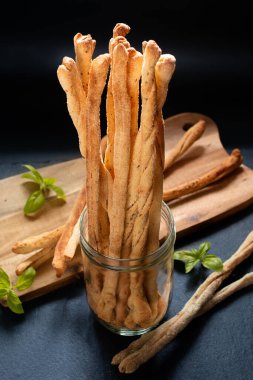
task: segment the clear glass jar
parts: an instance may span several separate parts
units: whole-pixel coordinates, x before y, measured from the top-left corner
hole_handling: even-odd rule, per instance
[[[142,258],[134,259],[124,259],[112,258],[101,253],[93,249],[87,240],[87,213],[86,208],[81,216],[80,229],[81,234],[80,239],[84,269],[84,276],[86,287],[86,292],[89,305],[99,322],[111,331],[118,334],[127,336],[140,335],[148,331],[158,325],[166,313],[169,304],[172,286],[173,262],[173,256],[176,234],[174,220],[171,212],[168,206],[163,202],[161,215],[160,232],[160,245],[158,249]]]

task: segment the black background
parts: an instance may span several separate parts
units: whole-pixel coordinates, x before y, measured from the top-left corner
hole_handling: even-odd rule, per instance
[[[253,76],[252,72],[253,54],[251,35],[251,13],[245,2],[195,1],[180,0],[176,1],[155,0],[150,4],[138,1],[117,2],[72,0],[73,1],[18,1],[10,2],[1,13],[1,57],[0,63],[2,100],[1,115],[1,148],[11,153],[13,149],[21,151],[65,150],[78,152],[77,135],[67,112],[65,97],[56,77],[57,67],[65,55],[74,57],[72,41],[74,34],[80,31],[84,34],[90,33],[97,41],[96,55],[107,50],[107,46],[114,26],[117,22],[124,22],[130,25],[132,29],[128,39],[137,48],[141,49],[141,40],[155,39],[163,51],[174,54],[177,59],[177,69],[171,84],[169,96],[164,109],[165,117],[177,113],[190,111],[203,113],[213,118],[219,126],[224,144],[250,145],[252,141],[252,127],[251,112]],[[106,131],[105,121],[102,117],[102,134]]]

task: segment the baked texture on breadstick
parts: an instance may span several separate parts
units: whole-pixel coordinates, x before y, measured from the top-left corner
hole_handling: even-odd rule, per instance
[[[105,86],[110,60],[110,54],[99,55],[95,60],[92,61],[89,77],[89,83],[87,99],[87,124],[86,139],[87,143],[86,148],[86,180],[87,196],[88,218],[88,229],[89,243],[96,249],[98,249],[99,234],[98,227],[99,192],[99,184],[100,156],[100,144],[101,140],[100,129],[100,111],[101,97]]]
[[[138,123],[139,101],[139,82],[141,74],[143,59],[142,54],[137,51],[133,48],[129,48],[128,51],[129,57],[128,61],[127,74],[128,74],[127,79],[127,83],[128,93],[130,97],[131,107],[131,130],[130,134],[131,138],[131,147],[133,147],[138,131]]]
[[[52,260],[52,265],[56,272],[57,277],[61,277],[65,270],[67,266],[67,261],[71,259],[67,255],[65,258],[65,250],[73,233],[74,228],[86,204],[86,189],[85,184],[80,191],[75,202],[70,215],[66,224],[65,225],[60,238],[57,243],[55,248],[53,262]]]
[[[128,33],[124,33],[124,27],[121,28],[122,24],[116,24],[115,38],[110,39],[109,48],[109,52],[111,56],[111,69],[108,82],[107,89],[106,107],[107,125],[107,145],[104,162],[105,162],[105,166],[112,176],[114,178],[113,160],[114,154],[114,146],[115,124],[115,116],[113,95],[112,84],[112,68],[113,62],[112,57],[114,48],[120,43],[124,45],[128,49],[130,46],[129,42],[125,39],[124,35]],[[117,29],[117,25],[121,26]],[[123,33],[122,35],[118,33]]]
[[[127,24],[123,23],[117,23],[113,30],[113,36],[114,38],[118,36],[122,36],[124,37],[129,33],[131,29]]]
[[[141,136],[140,182],[139,180],[137,205],[138,209],[134,224],[132,235],[132,239],[131,258],[139,258],[143,256],[147,238],[149,218],[149,213],[153,196],[154,165],[155,161],[155,141],[156,135],[154,127],[154,120],[156,112],[157,101],[155,75],[155,66],[160,56],[161,52],[157,44],[153,41],[149,41],[145,49],[143,62],[141,90],[142,106],[140,128],[139,132]],[[130,312],[124,323],[128,326],[132,325],[132,319],[136,325],[143,325],[151,316],[151,311],[144,293],[143,282],[143,273],[130,273],[130,295],[128,301]]]
[[[82,85],[81,79],[75,62],[72,58],[64,57],[62,64],[58,67],[57,74],[60,83],[67,96],[67,104],[68,110],[74,125],[77,131],[79,139],[79,145],[82,156],[85,157],[86,151],[86,95]]]
[[[194,143],[196,141],[202,136],[205,130],[205,124],[206,124],[204,120],[200,120],[188,130],[174,147],[166,154],[165,159],[164,170],[166,170],[172,166],[174,162],[186,152]]]
[[[81,33],[77,33],[74,37],[74,45],[76,56],[76,63],[78,71],[80,75],[84,91],[85,91],[86,97],[88,92],[89,72],[92,60],[92,57],[96,42],[96,41],[92,39],[91,35],[84,35],[84,37]]]
[[[158,61],[155,68],[155,77],[157,89],[157,109],[155,118],[156,138],[155,148],[156,150],[156,156],[153,189],[153,198],[150,213],[149,222],[148,237],[146,249],[148,253],[153,252],[159,248],[159,236],[161,216],[163,189],[163,174],[165,150],[164,143],[164,121],[162,111],[167,95],[169,83],[175,70],[176,61],[174,56],[167,54],[161,56]],[[161,311],[163,314],[165,308],[162,304],[162,299],[159,300],[159,295],[156,280],[156,269],[151,269],[146,271],[145,276],[145,285],[147,296],[152,312],[152,317],[154,321],[157,317],[158,311],[158,303],[159,301]]]
[[[239,149],[234,149],[229,157],[225,159],[218,165],[210,171],[195,179],[182,184],[174,188],[172,188],[163,193],[163,201],[169,201],[194,192],[203,188],[210,184],[215,182],[226,176],[233,171],[239,167],[243,161],[243,158],[241,154]]]
[[[52,258],[54,254],[54,250],[55,246],[51,246],[49,247],[43,248],[30,257],[19,264],[16,269],[16,275],[21,275],[24,271],[30,267],[34,267],[32,268],[36,269],[39,267],[51,258]]]
[[[36,250],[43,248],[46,248],[55,245],[59,239],[65,227],[66,226],[62,225],[50,231],[48,231],[38,235],[32,236],[16,243],[13,245],[12,250],[15,253],[19,254],[23,254],[30,253]]]
[[[127,186],[129,169],[130,153],[130,132],[131,120],[130,99],[127,90],[127,70],[128,54],[126,49],[123,44],[118,44],[113,51],[112,74],[112,89],[114,101],[115,121],[114,152],[114,176],[111,208],[109,212],[110,224],[109,257],[120,258],[124,230],[125,210],[127,195]],[[108,270],[106,275],[103,289],[101,294],[101,298],[98,307],[98,316],[106,321],[110,322],[116,303],[116,298],[115,298],[118,274]]]

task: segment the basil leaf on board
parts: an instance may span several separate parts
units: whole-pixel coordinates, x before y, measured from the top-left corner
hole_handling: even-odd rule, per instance
[[[47,187],[50,185],[54,184],[56,181],[56,179],[54,178],[48,178],[50,177],[46,178],[43,179],[44,183],[46,186]]]
[[[24,207],[24,213],[27,215],[36,211],[45,203],[45,197],[42,191],[40,190],[36,190],[38,191],[33,192],[28,198]]]
[[[27,165],[22,165],[30,171],[37,180],[36,181],[37,183],[42,184],[43,184],[43,178],[37,169],[32,166],[33,165],[29,165],[25,164]]]
[[[24,310],[21,302],[19,298],[13,290],[9,290],[7,297],[7,304],[11,311],[12,311],[17,314],[23,314],[24,312]]]
[[[185,273],[189,273],[195,266],[199,261],[199,259],[194,259],[187,261],[185,264]]]
[[[10,287],[10,282],[8,274],[3,270],[4,269],[0,267],[0,289],[9,289]]]
[[[19,276],[15,285],[15,287],[19,290],[24,290],[30,287],[32,284],[36,275],[36,271],[33,267],[29,267],[26,271]]]
[[[61,187],[51,184],[51,185],[46,186],[57,194],[57,198],[60,199],[64,200],[65,202],[66,198],[65,193]]]
[[[209,255],[204,256],[201,261],[203,266],[209,269],[216,271],[222,271],[223,269],[223,264],[221,259],[217,256],[212,254],[207,254]]]

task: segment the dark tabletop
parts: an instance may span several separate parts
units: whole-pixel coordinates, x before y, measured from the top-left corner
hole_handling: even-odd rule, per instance
[[[71,380],[81,379],[114,380],[123,378],[136,379],[154,378],[176,380],[194,379],[217,380],[222,379],[251,380],[253,376],[253,325],[252,321],[253,307],[252,287],[241,291],[227,300],[205,315],[195,320],[168,346],[132,375],[122,375],[110,363],[112,356],[127,345],[132,339],[115,335],[107,331],[95,321],[89,310],[84,292],[83,282],[79,281],[55,292],[24,304],[25,314],[21,316],[14,315],[6,309],[0,309],[0,380],[24,379],[29,380]],[[177,242],[175,249],[197,247],[202,241],[210,241],[212,245],[212,252],[218,254],[225,260],[234,252],[253,227],[253,207],[243,211]],[[0,168],[1,178],[21,172],[21,163],[28,162],[38,167],[77,157],[79,152],[51,152],[42,153],[29,152],[0,156]],[[184,274],[182,265],[175,266],[173,297],[166,319],[179,311],[208,273],[204,270],[195,270],[188,275]],[[251,257],[232,274],[230,281],[239,278],[245,273],[253,270],[253,260]],[[253,153],[251,148],[242,148],[246,164],[253,167]]]

